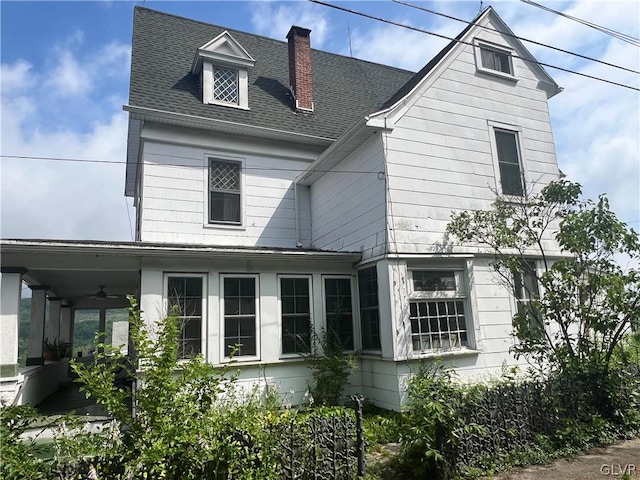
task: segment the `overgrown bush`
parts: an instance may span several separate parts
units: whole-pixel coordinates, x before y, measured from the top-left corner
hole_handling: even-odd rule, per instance
[[[506,378],[487,385],[467,385],[456,382],[451,371],[437,364],[425,366],[412,377],[402,438],[403,442],[398,465],[406,478],[468,479],[481,474],[490,474],[511,466],[545,462],[560,456],[575,454],[596,445],[608,444],[618,439],[640,434],[640,375],[623,368],[608,375],[607,391],[595,393],[603,384],[600,378],[584,374],[578,378],[559,374],[541,378],[530,378],[526,381]],[[594,405],[605,397],[612,415],[602,416]]]
[[[347,353],[339,342],[332,339],[326,331],[322,329],[321,333],[312,332],[312,338],[311,353],[302,355],[308,367],[312,372],[313,382],[309,387],[314,403],[321,406],[340,406],[344,391],[348,384],[348,378],[357,366],[355,355]]]
[[[108,436],[76,434],[65,445],[69,457],[90,456],[99,478],[234,479],[261,479],[278,478],[275,439],[269,432],[275,416],[265,403],[261,393],[240,391],[235,381],[236,377],[228,368],[215,369],[199,355],[185,361],[178,358],[180,327],[177,318],[171,316],[159,322],[152,338],[140,317],[135,301],[131,298],[130,319],[131,337],[138,360],[136,366],[109,345],[97,344],[95,362],[88,366],[77,363],[72,364],[86,393],[106,408],[120,429],[111,429]],[[125,376],[136,379],[134,416],[130,409],[132,390],[116,379]],[[86,443],[88,439],[98,444],[99,449]]]

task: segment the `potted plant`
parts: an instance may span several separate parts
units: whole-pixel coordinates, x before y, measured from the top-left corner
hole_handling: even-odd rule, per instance
[[[43,345],[43,357],[45,361],[53,361],[58,360],[58,347],[57,338],[51,341],[45,337]]]
[[[43,357],[45,361],[56,361],[65,358],[70,358],[71,354],[71,344],[68,342],[58,342],[57,338],[52,341],[45,339],[43,345]]]

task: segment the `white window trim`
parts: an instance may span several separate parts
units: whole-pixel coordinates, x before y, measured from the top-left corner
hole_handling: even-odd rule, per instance
[[[219,314],[220,324],[220,353],[221,363],[228,363],[232,361],[236,363],[254,362],[260,360],[261,356],[260,307],[260,279],[259,274],[238,274],[229,273],[220,275],[220,287],[219,300],[220,310]],[[232,358],[225,355],[225,334],[225,317],[224,280],[227,278],[253,278],[255,283],[255,306],[256,318],[255,322],[256,334],[256,355],[237,356]]]
[[[504,45],[500,45],[476,38],[474,41],[474,53],[477,71],[482,73],[491,75],[514,82],[518,82],[518,78],[515,75],[515,66],[513,60],[514,50]],[[482,48],[499,52],[508,55],[510,67],[512,74],[508,74],[500,71],[487,68],[482,65],[481,50]]]
[[[438,299],[467,298],[468,294],[464,277],[464,269],[460,268],[441,267],[439,268],[434,266],[425,268],[417,267],[409,267],[408,270],[409,275],[408,290],[409,297],[412,299]],[[440,271],[453,272],[456,285],[456,289],[454,291],[450,290],[434,291],[418,291],[414,289],[413,275],[414,271]]]
[[[355,283],[353,275],[321,275],[321,282],[322,304],[322,311],[323,327],[326,332],[327,326],[327,316],[326,293],[326,288],[325,279],[350,279],[351,303],[351,307],[353,343],[354,347],[353,350],[344,350],[345,353],[349,353],[357,351],[360,347],[359,310],[356,318],[356,308],[360,306],[356,299]]]
[[[360,352],[374,356],[382,356],[382,336],[380,308],[380,298],[378,272],[376,262],[362,267],[357,270],[354,281],[356,288],[356,295],[353,301],[351,302],[355,304],[354,308],[357,312],[357,324],[358,338],[357,338]],[[378,286],[378,290],[377,294],[378,298],[378,304],[377,308],[378,314],[378,334],[380,338],[380,348],[376,349],[365,349],[362,340],[362,325],[361,310],[360,297],[359,276],[359,272],[372,267],[376,273],[376,281]]]
[[[176,272],[173,271],[169,272],[163,272],[163,307],[164,317],[169,313],[169,303],[168,299],[169,295],[168,286],[168,281],[170,277],[183,278],[202,278],[202,311],[201,334],[201,354],[205,359],[208,358],[207,343],[207,324],[208,326],[207,294],[208,290],[207,283],[208,274],[204,273],[194,273]],[[186,362],[188,359],[179,359],[180,362]]]
[[[283,331],[282,312],[281,289],[281,279],[298,278],[304,278],[308,280],[309,288],[310,327],[311,329],[311,341],[313,346],[313,337],[315,330],[314,302],[313,279],[311,274],[279,274],[277,277],[278,313],[279,346],[279,359],[294,359],[299,358],[304,354],[296,353],[283,353]]]
[[[204,201],[204,210],[203,226],[206,228],[216,229],[237,230],[243,231],[246,230],[246,219],[245,215],[246,209],[245,179],[246,165],[246,159],[243,157],[230,156],[226,154],[221,154],[214,152],[205,152],[204,157]],[[210,166],[210,159],[217,160],[230,163],[234,162],[240,164],[240,224],[219,222],[210,222],[210,192],[209,188]]]
[[[477,354],[475,328],[476,323],[475,313],[472,308],[471,294],[467,288],[468,283],[465,268],[460,266],[453,267],[448,264],[439,266],[435,265],[425,266],[413,265],[407,267],[407,291],[408,295],[407,302],[418,301],[443,300],[443,301],[462,300],[465,311],[465,323],[468,346],[463,346],[447,349],[414,351],[412,347],[413,341],[412,337],[413,333],[410,323],[410,313],[406,313],[409,322],[408,335],[408,341],[409,357],[415,359],[472,354]],[[457,287],[455,291],[414,291],[413,286],[413,271],[453,271]]]
[[[203,103],[217,105],[245,110],[250,110],[248,104],[248,71],[237,65],[227,65],[212,63],[205,60],[202,65],[202,77]],[[215,67],[233,70],[237,71],[238,91],[238,103],[226,102],[214,98],[214,69]]]
[[[503,196],[507,199],[520,204],[526,196],[529,181],[529,176],[524,159],[523,152],[524,152],[522,135],[523,131],[522,127],[514,125],[497,122],[488,120],[488,124],[492,159],[493,161],[495,182],[495,189],[498,194]],[[518,151],[518,157],[523,186],[523,196],[507,195],[502,193],[502,182],[500,170],[495,130],[511,132],[516,134],[516,144]]]

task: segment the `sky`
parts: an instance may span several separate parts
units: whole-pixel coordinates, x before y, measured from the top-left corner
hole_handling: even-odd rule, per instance
[[[135,210],[124,194],[127,118],[121,107],[127,104],[133,12],[135,4],[214,24],[284,40],[291,24],[311,28],[311,47],[417,71],[448,42],[443,39],[303,1],[276,2],[206,1],[159,1],[40,2],[0,1],[1,30],[0,231],[1,238],[80,239],[132,241],[134,233]],[[549,101],[558,164],[569,180],[581,183],[587,199],[606,193],[618,218],[640,231],[640,92],[545,67],[564,91]],[[470,21],[483,6],[491,5],[517,35],[640,72],[640,48],[573,21],[517,0],[470,1],[413,2],[430,9]],[[640,38],[640,1],[559,1],[539,0],[548,7],[635,37]],[[342,6],[454,38],[465,24],[387,1],[335,2]],[[526,42],[525,46],[541,62],[640,88],[640,75],[593,62]],[[33,157],[45,157],[58,160],[40,160]]]

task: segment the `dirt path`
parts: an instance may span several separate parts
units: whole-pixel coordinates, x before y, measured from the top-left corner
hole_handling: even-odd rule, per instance
[[[493,477],[493,480],[588,480],[621,479],[627,471],[631,480],[640,479],[640,438],[615,444],[607,447],[595,448],[585,454],[569,459],[561,459],[548,465],[527,467],[512,470]]]

